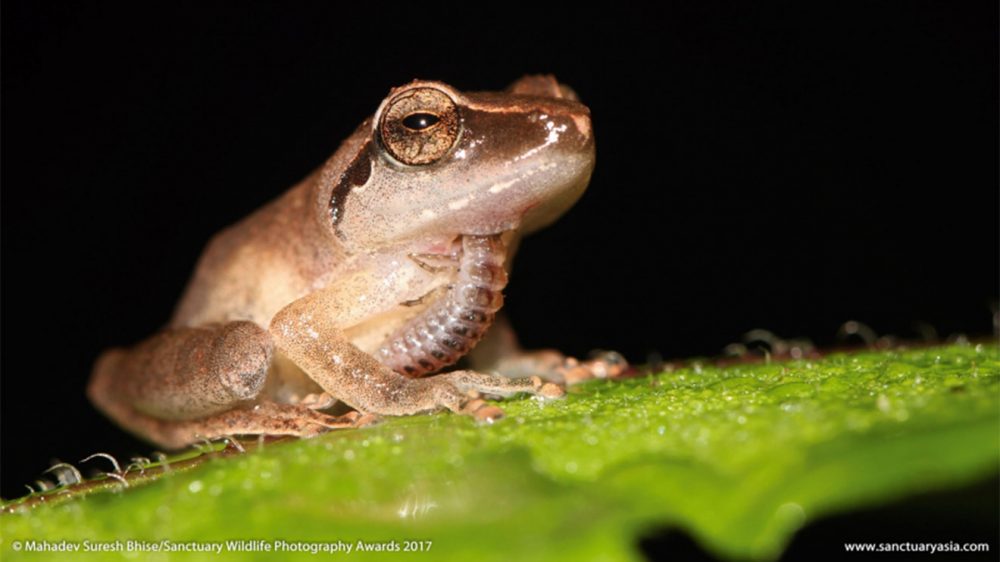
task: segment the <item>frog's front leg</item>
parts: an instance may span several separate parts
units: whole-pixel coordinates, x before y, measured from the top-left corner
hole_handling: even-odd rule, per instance
[[[398,373],[352,344],[344,336],[335,315],[323,313],[338,308],[325,301],[338,299],[334,293],[317,292],[291,304],[276,315],[270,329],[278,352],[290,359],[329,394],[364,413],[382,415],[407,415],[443,409],[491,420],[503,413],[498,408],[487,405],[480,399],[481,395],[502,396],[524,393],[553,397],[562,396],[561,389],[536,377],[516,379],[470,371],[456,371],[423,378],[410,378]]]
[[[269,333],[253,322],[237,321],[200,327],[179,327],[166,330],[129,349],[115,349],[104,353],[97,361],[87,391],[89,399],[122,427],[165,448],[174,449],[204,439],[213,439],[236,434],[313,435],[331,428],[352,425],[359,420],[357,414],[338,418],[322,414],[302,405],[256,401],[270,369],[273,347]]]
[[[567,356],[557,350],[549,349],[527,351],[522,349],[506,316],[501,313],[497,315],[493,325],[476,348],[472,350],[468,356],[469,365],[475,370],[498,373],[506,377],[519,378],[536,376],[555,383],[571,385],[595,378],[614,378],[625,372],[629,366],[627,362],[618,352],[606,351],[596,353],[590,359],[582,360]]]

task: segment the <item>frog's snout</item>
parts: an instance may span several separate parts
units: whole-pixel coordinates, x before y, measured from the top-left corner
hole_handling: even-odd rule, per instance
[[[592,141],[592,130],[589,109],[581,103],[579,97],[571,87],[558,81],[553,74],[525,75],[513,83],[506,89],[509,93],[547,98],[561,101],[546,108],[551,112],[564,114],[571,118],[582,141],[587,142]]]
[[[585,113],[574,113],[569,116],[572,120],[575,126],[577,135],[580,137],[583,144],[592,146],[593,142],[592,129],[589,111]]]

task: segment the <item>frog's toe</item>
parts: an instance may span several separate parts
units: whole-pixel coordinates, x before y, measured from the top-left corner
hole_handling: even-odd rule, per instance
[[[592,378],[615,378],[620,376],[628,370],[629,366],[627,361],[620,353],[613,351],[598,350],[590,354],[590,358],[581,364],[592,374]]]
[[[472,371],[462,370],[439,375],[434,377],[450,385],[470,398],[477,398],[481,395],[501,397],[507,397],[520,393],[525,393],[548,397],[556,397],[561,396],[561,389],[556,385],[547,382],[539,377],[517,378],[510,378],[500,375],[488,374]]]
[[[321,433],[331,429],[354,428],[372,424],[378,420],[377,416],[366,414],[356,411],[352,411],[342,415],[336,416],[326,414],[309,409],[302,417],[296,420],[301,424],[305,432],[310,434]]]
[[[565,389],[558,384],[544,381],[539,377],[533,377],[533,379],[537,379],[538,383],[535,392],[537,395],[545,398],[561,398],[565,396]]]
[[[486,402],[483,398],[506,397],[521,393],[531,394],[548,398],[556,398],[564,395],[563,389],[556,385],[536,377],[513,379],[498,375],[481,373],[474,371],[456,371],[435,376],[425,380],[435,388],[435,403],[440,407],[444,407],[457,413],[471,416],[480,421],[491,422],[504,417],[503,409]]]
[[[346,423],[351,424],[347,427],[364,427],[378,422],[381,418],[374,414],[357,411],[352,411],[340,416],[325,416],[332,419],[327,422],[334,424]],[[340,424],[335,427],[343,427]]]
[[[565,357],[561,364],[554,369],[555,379],[561,379],[567,386],[574,385],[589,380],[596,379],[615,378],[626,372],[628,368],[628,363],[621,354],[613,351],[598,351],[593,353],[588,360],[582,361],[572,357]]]
[[[481,399],[475,399],[468,402],[462,409],[462,413],[474,417],[477,421],[491,423],[506,416],[504,412],[501,408],[488,403]]]

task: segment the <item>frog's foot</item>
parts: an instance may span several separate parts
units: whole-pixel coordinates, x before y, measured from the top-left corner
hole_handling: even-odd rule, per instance
[[[500,359],[494,367],[496,371],[508,377],[517,378],[536,376],[548,381],[569,386],[588,380],[618,377],[628,369],[628,363],[619,353],[611,351],[597,351],[588,359],[583,361],[565,355],[555,350],[539,350],[527,352],[518,352]]]
[[[559,386],[535,376],[525,378],[515,379],[499,375],[481,373],[468,370],[459,370],[435,376],[429,380],[439,381],[447,384],[457,390],[471,396],[486,395],[492,397],[508,397],[518,393],[526,393],[548,398],[558,398],[563,396],[564,392]]]
[[[545,381],[538,377],[531,377],[514,379],[498,375],[486,374],[473,371],[461,370],[434,376],[419,381],[432,386],[435,404],[455,412],[472,416],[481,421],[491,421],[503,417],[504,413],[500,408],[484,401],[482,397],[507,397],[520,393],[527,393],[546,398],[558,398],[564,396],[564,391],[558,385]]]
[[[323,414],[305,406],[273,403],[261,403],[231,410],[196,420],[163,422],[149,418],[149,424],[144,435],[164,447],[174,449],[206,439],[212,440],[241,434],[264,435],[288,435],[302,437],[311,437],[333,429],[358,427],[372,423],[376,417],[354,411],[338,416]]]

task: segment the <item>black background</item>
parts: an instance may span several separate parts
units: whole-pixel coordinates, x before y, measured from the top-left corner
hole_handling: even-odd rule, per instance
[[[416,77],[442,80],[465,90],[499,89],[526,72],[550,72],[573,87],[593,111],[599,159],[589,191],[568,215],[523,244],[507,294],[507,309],[525,344],[584,354],[593,347],[615,348],[639,363],[653,350],[668,358],[717,353],[752,327],[811,339],[822,347],[836,344],[835,333],[845,320],[861,320],[880,332],[915,338],[919,321],[948,334],[989,335],[998,287],[997,15],[995,2],[795,3],[722,7],[702,2],[622,7],[613,12],[486,5],[479,16],[423,4],[408,11],[334,3],[245,5],[239,3],[58,5],[8,1],[3,2],[3,208],[2,494],[16,495],[56,457],[73,462],[99,449],[124,457],[150,448],[125,436],[90,407],[82,394],[92,361],[102,348],[136,342],[166,322],[206,239],[271,199],[319,165],[390,90]]]

